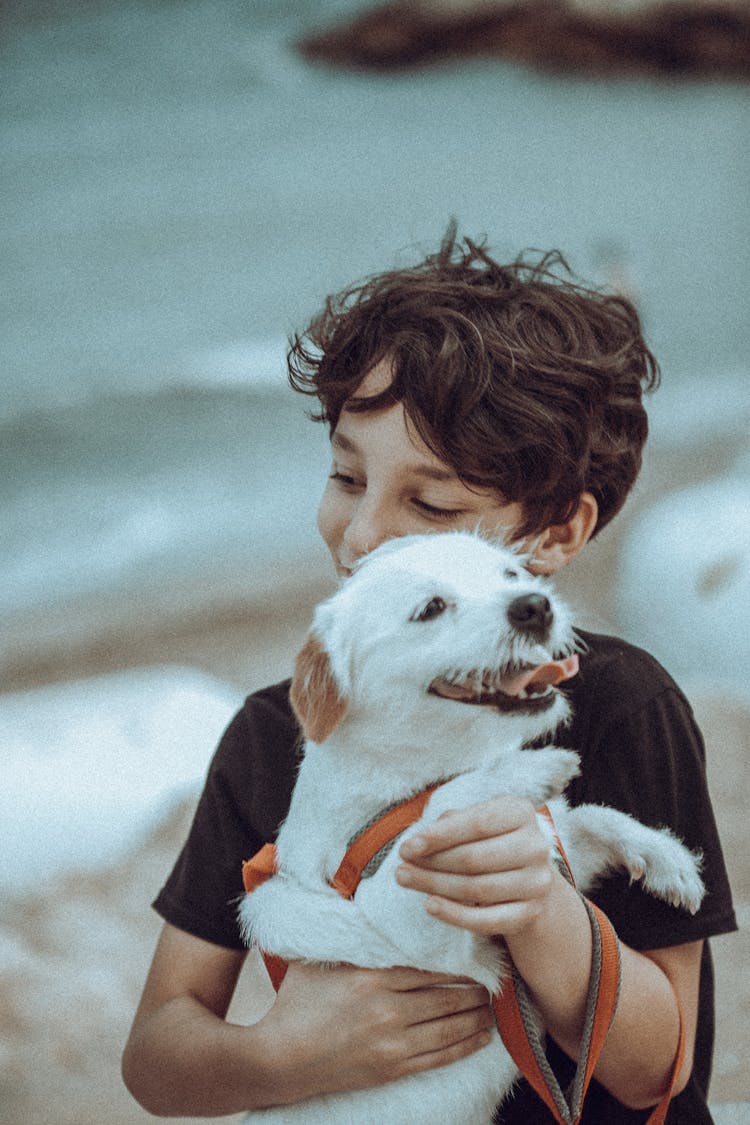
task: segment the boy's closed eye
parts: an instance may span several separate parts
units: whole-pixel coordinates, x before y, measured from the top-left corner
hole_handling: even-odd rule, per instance
[[[440,520],[457,520],[466,514],[465,508],[449,508],[434,504],[418,496],[414,496],[409,501],[419,514],[429,519]],[[329,476],[330,480],[334,481],[341,487],[348,491],[359,489],[366,487],[366,482],[342,468],[334,466]]]
[[[429,518],[447,520],[458,519],[465,515],[465,509],[460,508],[456,509],[442,508],[416,497],[412,499],[412,503],[421,513]]]
[[[355,477],[343,471],[334,468],[330,474],[328,479],[335,481],[339,484],[347,488],[357,487],[359,483]]]

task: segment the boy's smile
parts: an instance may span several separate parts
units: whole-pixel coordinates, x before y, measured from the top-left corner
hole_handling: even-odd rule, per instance
[[[486,489],[470,488],[426,446],[407,417],[402,402],[387,408],[366,413],[343,410],[331,439],[333,460],[332,470],[318,512],[318,526],[340,576],[347,576],[358,559],[387,539],[433,530],[481,530],[510,542],[523,514],[518,503],[503,503],[498,495]],[[369,395],[381,392],[391,380],[390,365],[384,361],[373,369],[362,382],[358,394]]]

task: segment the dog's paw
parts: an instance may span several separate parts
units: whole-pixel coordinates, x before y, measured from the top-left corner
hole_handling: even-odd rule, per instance
[[[529,755],[529,763],[531,770],[527,792],[525,794],[535,805],[539,805],[563,793],[569,782],[580,774],[580,759],[578,754],[572,751],[549,747],[544,749],[523,752]]]
[[[642,880],[645,890],[675,907],[685,909],[694,915],[699,908],[706,891],[700,875],[701,856],[693,854],[666,829],[655,834],[658,838],[654,845],[641,848],[638,854],[627,856],[626,866],[632,880]]]

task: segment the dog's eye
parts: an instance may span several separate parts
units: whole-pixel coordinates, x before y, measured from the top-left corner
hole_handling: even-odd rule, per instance
[[[442,597],[433,597],[422,607],[414,611],[410,618],[411,622],[422,622],[432,620],[444,612],[448,605]]]
[[[520,575],[518,571],[511,568],[506,568],[503,573],[504,578],[509,579],[516,579],[520,577]]]

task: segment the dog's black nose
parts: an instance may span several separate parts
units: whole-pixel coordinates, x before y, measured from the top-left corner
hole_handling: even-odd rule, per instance
[[[516,629],[539,638],[545,637],[553,621],[553,613],[551,605],[547,597],[540,594],[528,594],[514,599],[508,606],[507,615],[510,622]]]

